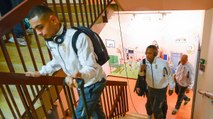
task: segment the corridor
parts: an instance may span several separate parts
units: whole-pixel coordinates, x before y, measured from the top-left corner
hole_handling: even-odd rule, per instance
[[[134,92],[134,88],[136,80],[123,78],[115,77],[108,77],[108,80],[125,81],[127,81],[128,85],[128,96],[129,106],[129,110],[128,114],[143,115],[143,116],[146,115],[145,105],[146,99],[147,98],[136,96],[138,95]],[[191,113],[192,101],[193,93],[194,92],[190,91],[191,92],[186,95],[191,98],[191,100],[187,105],[183,105],[183,102],[179,110],[176,115],[173,115],[171,114],[175,106],[177,100],[177,96],[174,92],[172,96],[167,96],[168,102],[168,106],[167,119],[190,119]],[[135,118],[138,119],[140,118]]]

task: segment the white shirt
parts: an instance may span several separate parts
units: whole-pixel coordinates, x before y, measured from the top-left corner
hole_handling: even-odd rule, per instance
[[[88,36],[83,33],[80,34],[76,43],[77,52],[77,56],[74,50],[73,51],[72,42],[72,38],[76,30],[72,29],[67,29],[66,33],[64,37],[64,41],[62,44],[58,44],[53,41],[47,41],[46,43],[53,57],[53,59],[44,66],[42,68],[39,72],[42,75],[50,74],[62,68],[65,73],[70,76],[78,72],[79,71],[82,75],[83,80],[84,78],[85,83],[84,87],[88,86],[102,80],[102,78],[105,78],[105,74],[103,71],[101,66],[96,62],[94,50],[92,43],[89,38]],[[56,35],[61,34],[63,31],[63,24],[60,29]]]
[[[181,63],[177,66],[175,74],[176,76],[176,80],[178,84],[184,87],[188,87],[188,85],[191,90],[193,86],[193,82],[192,78],[194,74],[193,68],[191,64],[188,62],[186,64],[182,65]]]
[[[170,89],[171,90],[173,90],[174,86],[174,82],[172,77],[171,70],[169,66],[168,62],[160,58],[156,57],[155,58],[151,65],[150,63],[146,58],[146,81],[148,86],[152,88],[159,89],[161,89],[167,87],[169,83]],[[140,73],[139,71],[139,74],[143,74],[142,72]],[[143,65],[142,61],[141,64],[142,65]],[[168,71],[165,71],[166,70]]]

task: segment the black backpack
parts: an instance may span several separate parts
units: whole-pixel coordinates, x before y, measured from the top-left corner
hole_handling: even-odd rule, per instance
[[[79,34],[83,32],[84,33],[91,39],[94,49],[94,51],[96,54],[98,59],[96,59],[97,63],[101,65],[105,64],[109,59],[109,56],[106,48],[102,40],[99,35],[90,29],[86,27],[82,26],[78,27],[71,27],[76,30],[77,30],[74,34],[72,40],[72,46],[76,54],[77,54],[77,51],[76,44]]]

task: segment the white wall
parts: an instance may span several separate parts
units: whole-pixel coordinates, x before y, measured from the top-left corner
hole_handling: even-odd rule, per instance
[[[204,11],[149,11],[147,12],[135,12],[133,15],[133,12],[121,12],[119,13],[115,12],[109,20],[100,34],[103,40],[110,39],[115,41],[115,48],[108,48],[109,54],[114,54],[120,56],[116,51],[117,48],[122,49],[122,42],[124,47],[125,48],[136,49],[137,48],[136,57],[141,57],[146,55],[144,53],[147,46],[151,44],[155,40],[157,41],[159,46],[160,46],[160,50],[164,50],[164,53],[168,54],[169,56],[171,52],[185,53],[189,55],[189,61],[193,64],[194,68],[196,66],[197,48],[198,42],[202,37]],[[183,42],[177,40],[182,40],[185,39],[187,40]],[[190,50],[188,49],[194,47]]]

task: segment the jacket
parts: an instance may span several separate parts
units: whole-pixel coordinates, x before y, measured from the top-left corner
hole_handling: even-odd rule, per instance
[[[70,76],[78,72],[79,71],[82,75],[83,80],[84,78],[85,83],[84,87],[86,87],[95,83],[102,80],[102,78],[105,78],[105,74],[103,71],[102,67],[97,63],[95,58],[96,58],[94,51],[93,45],[88,36],[83,33],[80,34],[76,43],[76,48],[78,49],[77,56],[72,47],[72,40],[73,34],[77,31],[73,29],[67,29],[65,34],[64,36],[64,40],[62,44],[57,44],[56,42],[52,41],[47,41],[46,44],[50,51],[53,57],[53,59],[44,66],[43,65],[40,71],[39,71],[41,75],[44,75],[53,73],[58,70],[62,68],[65,73],[69,76]],[[62,25],[56,36],[62,34],[63,30],[63,25]]]
[[[188,62],[186,64],[182,65],[181,63],[177,66],[175,74],[176,76],[176,80],[178,84],[184,87],[189,87],[191,90],[193,86],[193,78],[192,80],[194,73],[193,68],[191,64]]]
[[[148,86],[152,88],[158,89],[162,89],[168,86],[169,83],[170,90],[174,90],[173,89],[175,85],[174,81],[172,76],[171,69],[168,62],[160,58],[156,57],[155,58],[154,60],[151,64],[146,58],[146,81]]]

